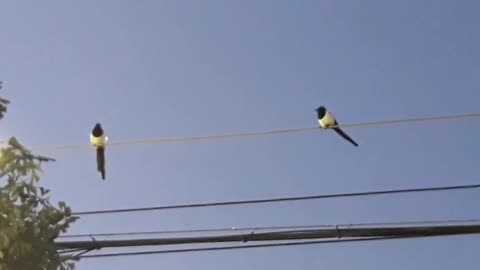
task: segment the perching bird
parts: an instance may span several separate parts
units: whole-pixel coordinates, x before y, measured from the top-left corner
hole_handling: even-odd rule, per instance
[[[90,135],[90,141],[93,146],[96,147],[97,157],[97,168],[98,172],[100,172],[103,180],[105,180],[105,148],[108,138],[105,134],[99,122],[94,127]]]
[[[326,129],[332,128],[334,125],[333,130],[335,131],[341,136],[357,147],[358,147],[358,144],[342,130],[338,127],[338,123],[334,116],[323,106],[321,106],[316,109],[318,118],[318,121],[321,128]]]

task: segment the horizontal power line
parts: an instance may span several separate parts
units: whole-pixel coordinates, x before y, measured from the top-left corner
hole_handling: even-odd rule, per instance
[[[415,237],[438,236],[470,234],[480,234],[480,224],[470,225],[460,224],[462,225],[422,226],[400,227],[387,227],[343,228],[339,227],[324,229],[281,231],[277,232],[253,233],[248,233],[237,235],[203,236],[193,237],[181,237],[120,240],[86,241],[79,241],[59,242],[55,243],[58,250],[79,250],[77,249],[90,250],[106,248],[157,246],[192,244],[213,244],[235,242],[256,242],[289,241],[295,240],[302,241],[316,239],[356,239],[383,237]]]
[[[55,243],[58,250],[69,249],[94,249],[128,247],[180,245],[187,244],[206,244],[236,242],[255,242],[278,241],[319,239],[336,238],[348,238],[394,236],[420,235],[425,236],[442,235],[463,234],[475,234],[480,233],[480,224],[461,224],[457,225],[417,226],[408,226],[386,227],[381,226],[363,227],[344,227],[336,226],[333,228],[289,230],[270,232],[231,234],[211,236],[174,237],[160,238],[150,238],[119,240],[92,240],[70,241],[60,241]]]
[[[88,215],[122,213],[129,212],[152,211],[176,209],[225,206],[237,205],[254,204],[269,203],[293,201],[299,201],[321,199],[348,197],[355,197],[368,196],[392,194],[413,193],[425,192],[442,191],[457,190],[476,189],[480,188],[480,184],[471,184],[467,185],[442,186],[434,187],[414,188],[400,189],[396,189],[373,191],[361,192],[343,193],[305,196],[291,197],[285,197],[264,199],[248,200],[228,201],[205,203],[184,204],[161,206],[134,208],[129,208],[105,210],[99,210],[75,212],[71,214],[75,216]]]
[[[145,235],[158,235],[181,234],[204,233],[217,233],[234,232],[238,233],[247,232],[254,232],[282,230],[326,228],[339,227],[351,227],[374,226],[404,226],[427,225],[437,225],[462,224],[471,224],[473,223],[480,224],[480,219],[470,219],[468,220],[435,220],[419,221],[397,222],[359,223],[354,223],[337,225],[331,224],[307,225],[277,226],[237,227],[211,229],[176,230],[148,231],[125,232],[111,233],[72,234],[59,236],[58,239],[89,237],[89,238],[96,237],[105,237]]]
[[[110,142],[108,143],[108,147],[121,147],[139,145],[148,145],[167,144],[193,142],[212,141],[216,141],[225,139],[244,138],[287,134],[316,131],[326,131],[317,127],[308,127],[304,128],[300,128],[282,129],[229,134],[187,137],[165,138],[160,138],[137,140]],[[445,115],[441,116],[409,118],[404,119],[388,120],[344,124],[337,126],[344,128],[354,128],[402,124],[413,123],[437,121],[449,121],[467,119],[480,118],[480,113],[473,113],[471,114]],[[79,145],[63,145],[39,147],[35,147],[31,148],[32,151],[45,152],[70,151],[89,150],[93,147],[88,144],[81,144]]]
[[[235,250],[242,249],[267,248],[272,247],[278,247],[299,246],[312,245],[329,244],[342,243],[363,242],[387,240],[420,238],[433,237],[440,237],[438,236],[402,236],[394,237],[391,236],[387,237],[372,237],[364,238],[346,239],[324,240],[278,243],[262,244],[246,245],[240,245],[216,247],[193,248],[183,249],[157,250],[148,251],[130,252],[104,253],[100,254],[86,255],[74,256],[75,258],[82,259],[104,258],[109,257],[139,256],[144,255],[158,255],[180,253],[215,251]],[[67,259],[72,256],[66,256]]]

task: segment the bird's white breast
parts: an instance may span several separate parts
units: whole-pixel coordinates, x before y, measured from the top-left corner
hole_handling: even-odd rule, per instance
[[[101,146],[105,146],[106,143],[108,139],[108,137],[104,134],[101,136],[100,137],[96,137],[91,134],[90,135],[90,141],[92,145],[96,147]]]
[[[333,125],[335,124],[335,119],[333,115],[329,112],[327,111],[323,118],[319,119],[319,123],[320,127],[324,128],[328,128]]]

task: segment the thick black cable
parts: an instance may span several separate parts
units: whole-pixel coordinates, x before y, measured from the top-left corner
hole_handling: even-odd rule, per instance
[[[480,224],[461,224],[459,225],[415,226],[381,227],[339,228],[341,227],[307,230],[293,230],[270,232],[233,234],[209,236],[158,238],[148,238],[117,240],[83,241],[63,241],[55,243],[57,250],[70,250],[75,248],[86,249],[94,249],[128,247],[153,246],[179,245],[188,244],[206,244],[236,242],[260,242],[300,240],[337,238],[359,238],[372,237],[424,235],[424,236],[443,235],[476,234],[480,234]]]
[[[300,229],[330,228],[337,227],[344,228],[351,227],[374,226],[391,226],[434,225],[457,224],[466,224],[471,223],[476,224],[480,224],[480,219],[469,219],[467,220],[429,220],[423,221],[389,222],[361,223],[340,224],[336,225],[330,224],[306,225],[276,226],[238,227],[210,229],[175,230],[144,231],[110,233],[71,234],[63,235],[58,236],[59,239],[89,237],[118,237],[123,236],[148,235],[182,234],[205,233],[212,233],[235,232],[240,233],[250,231],[261,232],[267,230],[273,231],[277,230]]]
[[[75,212],[71,214],[74,216],[86,215],[119,213],[130,212],[164,210],[188,208],[211,207],[221,206],[240,205],[250,204],[271,203],[277,202],[298,201],[319,199],[323,199],[347,197],[355,197],[368,196],[392,194],[411,193],[442,191],[469,189],[475,189],[480,188],[480,184],[471,184],[467,185],[442,186],[436,187],[415,188],[401,189],[396,189],[376,191],[361,192],[343,193],[318,195],[291,197],[285,197],[265,199],[231,201],[229,201],[207,203],[185,204],[161,206],[134,208],[115,209],[107,210],[98,210]]]
[[[420,238],[444,236],[446,235],[433,235],[428,236],[422,235],[412,235],[410,236],[395,236],[375,237],[348,239],[324,240],[310,241],[264,244],[242,245],[215,247],[195,248],[183,249],[161,250],[134,252],[106,253],[102,254],[83,255],[76,258],[78,259],[82,259],[112,257],[132,256],[147,255],[154,255],[178,253],[196,252],[209,251],[219,251],[228,250],[247,249],[260,248],[275,247],[298,246],[306,245],[325,244],[343,243],[352,242],[364,242],[371,241],[390,240],[401,239]]]

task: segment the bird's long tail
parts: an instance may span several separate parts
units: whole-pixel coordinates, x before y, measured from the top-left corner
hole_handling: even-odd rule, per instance
[[[97,147],[97,169],[101,174],[103,180],[105,180],[105,149],[102,147]]]
[[[335,131],[346,140],[347,140],[355,146],[358,147],[358,144],[349,136],[342,130],[339,128],[334,128]]]

